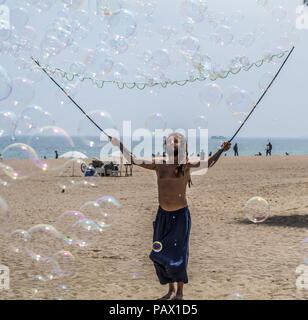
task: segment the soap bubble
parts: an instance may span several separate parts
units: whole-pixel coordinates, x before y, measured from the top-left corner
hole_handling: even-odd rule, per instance
[[[79,245],[77,246],[84,247],[89,246],[93,244],[98,240],[101,235],[102,230],[94,221],[87,219],[81,219],[76,222],[73,226],[73,243]]]
[[[29,17],[27,11],[23,8],[19,8],[17,7],[10,10],[10,22],[11,26],[15,29],[19,29],[23,27],[28,23],[29,19]]]
[[[28,145],[21,143],[15,143],[10,145],[3,149],[1,153],[5,161],[10,160],[10,166],[3,167],[2,169],[6,175],[8,175],[11,179],[16,180],[20,180],[25,179],[33,175],[37,170],[37,165],[39,165],[39,159],[34,149]]]
[[[0,138],[6,136],[12,136],[14,132],[16,125],[17,118],[15,114],[13,112],[7,111],[0,111]]]
[[[152,57],[152,62],[155,67],[159,69],[167,69],[170,64],[170,59],[168,51],[165,49],[160,49],[155,51],[154,50]]]
[[[52,257],[57,263],[59,269],[58,269],[60,277],[68,277],[74,275],[74,274],[76,270],[75,258],[73,254],[71,252],[63,250],[60,250],[52,256]]]
[[[239,87],[234,87],[231,93],[230,94],[227,98],[226,102],[229,109],[234,115],[244,114],[248,114],[252,109],[254,107],[255,103],[249,92],[243,89],[237,88]]]
[[[10,78],[8,75],[6,70],[0,65],[0,101],[7,99],[10,95],[12,91],[12,83]],[[1,33],[1,29],[0,31]]]
[[[35,105],[26,108],[22,111],[18,119],[17,124],[15,131],[15,136],[23,136],[27,135],[32,134],[34,130],[38,129],[45,126],[50,126],[54,125],[55,121],[52,116],[50,112],[43,110],[43,108],[39,106]]]
[[[153,251],[157,253],[161,251],[163,247],[162,248],[162,243],[158,241],[156,241],[154,242],[152,247]]]
[[[4,233],[6,230],[8,225],[9,215],[9,211],[8,206],[4,199],[3,200],[0,196],[0,235]]]
[[[245,56],[243,56],[239,58],[239,61],[243,67],[248,67],[250,64],[249,58]]]
[[[44,298],[44,293],[45,295],[44,289],[46,288],[46,284],[47,280],[41,275],[36,275],[32,277],[31,276],[29,283],[30,281],[30,296],[32,299],[36,299],[40,300]]]
[[[274,18],[275,18],[277,22],[281,22],[283,20],[287,17],[287,13],[286,9],[281,6],[280,6],[273,8],[272,13],[272,14]]]
[[[67,9],[71,10],[75,10],[79,8],[84,4],[85,0],[61,0],[63,4],[64,4]]]
[[[55,96],[57,100],[57,104],[58,103],[61,105],[68,104],[72,103],[68,96],[67,96],[68,94],[71,98],[75,98],[75,97],[77,93],[77,85],[75,84],[70,83],[63,86],[63,88],[67,94],[63,94],[62,90],[58,90],[55,92]]]
[[[0,41],[3,42],[9,40],[12,35],[12,30],[10,29],[0,29]],[[3,46],[3,53],[5,49],[7,54],[8,52],[8,48]],[[0,48],[1,50],[1,46]]]
[[[122,54],[126,52],[128,50],[129,46],[126,40],[127,39],[121,38],[113,38],[108,41],[108,44],[109,46],[115,54]]]
[[[114,65],[113,72],[114,77],[116,80],[123,81],[123,79],[127,74],[128,76],[128,72],[123,63],[118,63]]]
[[[33,86],[33,82],[28,79],[24,78],[15,78],[12,82],[12,89],[11,98],[13,101],[13,105],[16,106],[26,105],[30,103],[33,99],[35,94],[35,91]]]
[[[234,293],[230,295],[227,297],[227,300],[243,300],[244,298],[244,296],[242,294],[238,293]]]
[[[93,74],[96,77],[104,76],[109,73],[112,69],[114,64],[114,62],[111,55],[104,49],[99,49],[97,50],[88,50],[88,51],[85,62],[83,63],[86,65],[87,69],[88,72]]]
[[[182,25],[184,32],[188,34],[192,34],[194,32],[194,28],[192,23],[187,22]]]
[[[202,103],[206,106],[210,107],[213,106],[218,105],[222,99],[223,95],[222,89],[221,89],[219,85],[215,84],[207,84],[202,90],[200,94],[200,99]]]
[[[60,188],[62,190],[68,190],[73,188],[74,187],[85,185],[89,185],[89,182],[85,180],[85,179],[81,170],[81,167],[87,168],[88,167],[87,163],[84,160],[80,159],[74,158],[66,161],[63,166],[57,178],[57,184]]]
[[[241,45],[248,48],[249,47],[250,47],[254,44],[255,40],[255,34],[251,32],[246,34],[239,40],[240,45]]]
[[[179,48],[180,54],[181,52],[184,56],[191,57],[192,57],[199,53],[200,49],[200,43],[198,39],[194,37],[190,36],[186,36],[186,37],[181,38],[179,42],[178,41]]]
[[[270,211],[270,207],[267,201],[261,197],[257,196],[250,199],[246,202],[244,209],[246,216],[251,222],[255,223],[259,223],[263,222],[268,218]]]
[[[136,22],[134,16],[130,11],[123,9],[121,9],[117,14],[111,15],[107,17],[107,26],[108,30],[113,37],[117,37],[128,38],[132,36],[135,32],[137,27]]]
[[[53,126],[46,126],[41,128],[32,135],[29,139],[28,144],[35,149],[40,151],[43,155],[50,153],[50,151],[48,148],[51,138],[54,146],[53,147],[57,150],[66,151],[70,151],[74,147],[74,143],[72,139],[68,133],[63,129],[59,127]],[[63,163],[60,161],[41,159],[37,164],[37,166],[44,171],[49,171],[61,169]]]
[[[9,187],[11,185],[8,181],[10,180],[8,176],[6,177],[4,177],[1,173],[10,172],[14,172],[14,169],[8,165],[5,164],[0,162],[0,182],[0,186],[7,187]]]
[[[54,296],[56,300],[70,300],[72,298],[72,294],[69,287],[65,285],[57,285],[55,289],[54,290]]]
[[[26,245],[26,251],[29,256],[33,259],[37,261],[42,261],[46,260],[53,255],[53,254],[61,249],[64,242],[61,233],[54,227],[50,225],[44,224],[40,224],[32,227],[28,230],[29,235],[30,233],[30,238]]]
[[[184,17],[186,17],[189,22],[192,23],[200,22],[204,20],[204,12],[206,8],[202,2],[198,0],[184,0],[181,5],[181,12]]]
[[[67,242],[71,242],[73,237],[73,225],[78,221],[85,218],[84,214],[78,211],[67,211],[63,213],[58,217],[58,218],[55,225],[56,227],[61,233],[67,241]]]
[[[103,215],[102,214],[102,209],[98,202],[96,201],[91,201],[84,203],[79,209],[79,211],[83,213],[86,218],[93,221],[98,225],[100,226],[100,223],[101,225]]]
[[[138,279],[142,278],[144,274],[143,269],[143,265],[142,261],[141,261],[137,259],[133,259],[128,262],[129,273],[131,278],[134,279]]]
[[[234,38],[234,36],[230,28],[230,27],[223,25],[221,26],[219,26],[215,31],[215,32],[217,35],[217,42],[222,46],[231,44]]]
[[[89,9],[97,15],[102,17],[112,15],[118,14],[121,10],[122,8],[121,1],[117,0],[98,0],[96,1],[89,1]]]
[[[41,264],[40,266],[42,270],[42,274],[44,275],[47,280],[52,280],[59,279],[60,277],[60,268],[56,260],[51,257],[49,257],[45,260],[41,261],[42,266]]]
[[[30,238],[30,234],[27,231],[19,229],[12,232],[9,237],[9,241],[11,250],[16,253],[21,253],[25,251],[25,247],[27,243],[27,242]]]
[[[101,134],[96,127],[90,124],[87,118],[83,117],[79,122],[77,130],[78,130],[78,134],[84,143],[89,147],[102,147],[103,143],[100,138]],[[106,131],[112,129],[116,129],[116,125],[112,117],[108,112],[101,110],[95,110],[88,113],[89,116],[102,128]]]
[[[102,211],[102,220],[98,223],[100,227],[105,228],[107,228],[111,226],[116,220],[119,217],[120,213],[120,204],[114,197],[108,196],[103,196],[96,200],[96,201],[99,205]]]

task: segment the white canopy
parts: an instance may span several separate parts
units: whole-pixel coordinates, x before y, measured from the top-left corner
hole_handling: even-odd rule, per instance
[[[61,158],[69,158],[84,159],[89,158],[86,155],[80,152],[76,151],[71,151],[67,152],[59,156]]]

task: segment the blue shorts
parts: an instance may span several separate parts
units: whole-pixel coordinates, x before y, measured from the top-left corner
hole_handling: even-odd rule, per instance
[[[156,219],[153,223],[154,230],[153,243],[157,241],[163,245],[159,253],[152,250],[149,257],[154,262],[154,266],[158,277],[161,284],[164,284],[176,282],[181,282],[188,283],[187,269],[189,252],[189,238],[191,226],[191,221],[189,208],[187,207],[174,211],[166,211],[159,206]]]

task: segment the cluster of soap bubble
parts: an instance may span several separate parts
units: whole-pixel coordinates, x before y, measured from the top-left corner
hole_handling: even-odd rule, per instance
[[[224,50],[233,46],[243,48],[243,54],[261,40],[265,30],[258,28],[243,31],[242,22],[247,19],[245,10],[225,7],[223,11],[215,10],[215,1],[195,0],[181,0],[174,9],[180,17],[179,26],[174,23],[162,24],[156,17],[169,7],[154,0],[116,1],[105,0],[91,1],[28,1],[12,0],[8,5],[11,10],[11,30],[0,31],[1,52],[12,56],[16,61],[19,68],[29,70],[32,77],[36,79],[36,70],[28,57],[34,55],[46,62],[67,54],[74,55],[74,59],[69,59],[67,69],[80,75],[87,74],[98,78],[107,76],[112,80],[124,80],[132,67],[123,61],[131,61],[132,56],[136,60],[138,72],[133,68],[134,75],[129,76],[132,83],[146,77],[150,81],[164,81],[171,78],[172,73],[181,66],[182,78],[184,74],[193,72],[214,73],[217,65],[221,65],[220,61],[214,61],[214,55],[209,56],[204,50],[209,50],[209,43]],[[289,23],[289,12],[277,1],[272,1],[265,4],[255,3],[255,12],[259,14],[268,14],[281,32],[273,42],[273,48],[289,49],[290,45],[294,39],[294,30]],[[38,31],[41,26],[36,24],[32,16],[36,12],[46,19],[47,26],[41,37]],[[88,36],[94,33],[98,30],[96,45],[89,45]],[[224,63],[223,71],[234,68],[234,64]],[[247,55],[242,55],[240,64],[247,65]],[[144,47],[145,40],[151,37],[151,43],[147,44],[148,48]],[[77,91],[77,83],[72,83],[73,91]],[[204,56],[210,57],[210,61],[204,58]]]
[[[1,178],[0,184],[7,187],[10,183],[6,183],[4,178],[9,178],[15,181],[28,178],[41,171],[45,172],[58,171],[59,175],[58,183],[62,190],[81,185],[92,185],[91,179],[83,178],[83,173],[79,168],[88,166],[84,159],[88,156],[77,151],[75,143],[70,135],[63,128],[56,126],[52,114],[41,107],[37,105],[30,105],[22,109],[18,115],[10,111],[0,111],[0,135],[2,147],[0,153],[3,161],[0,167]],[[109,142],[101,139],[100,132],[94,127],[92,134],[87,131],[88,119],[82,118],[79,123],[78,128],[78,133],[81,138],[76,140],[82,148],[91,148],[95,149],[92,153],[98,155],[102,146]],[[114,121],[109,113],[101,110],[97,110],[89,113],[94,120],[108,131],[116,128]],[[60,150],[65,158],[69,158],[66,162],[51,160],[54,156],[54,150]]]
[[[27,230],[19,229],[12,231],[9,236],[9,243],[11,251],[21,256],[34,262],[36,274],[30,278],[31,288],[30,299],[44,299],[48,293],[46,290],[54,289],[53,295],[55,299],[69,299],[73,297],[70,288],[66,285],[72,277],[76,276],[78,271],[76,255],[77,249],[90,247],[96,244],[103,236],[104,232],[110,229],[120,216],[120,204],[114,197],[108,196],[103,196],[94,201],[87,202],[80,207],[79,211],[68,211],[61,214],[53,225],[45,224],[34,225]],[[6,232],[8,221],[8,207],[4,200],[0,198],[0,233]]]

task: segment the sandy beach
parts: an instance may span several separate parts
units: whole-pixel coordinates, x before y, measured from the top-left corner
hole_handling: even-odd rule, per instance
[[[193,176],[193,186],[189,189],[187,194],[192,220],[189,264],[188,268],[189,282],[184,289],[184,299],[227,299],[231,294],[240,293],[246,299],[294,299],[302,297],[296,289],[296,267],[304,263],[300,247],[301,241],[308,237],[308,156],[274,156],[270,157],[223,157],[205,176]],[[47,281],[40,293],[40,299],[56,299],[54,288],[59,284],[65,284],[70,288],[69,299],[156,299],[166,293],[167,287],[159,284],[153,265],[148,257],[152,246],[152,222],[155,218],[158,205],[155,173],[144,169],[134,167],[133,177],[104,177],[95,179],[97,186],[78,186],[62,194],[57,184],[59,171],[47,172],[39,172],[25,180],[15,181],[8,187],[1,186],[0,196],[8,203],[10,216],[7,231],[0,236],[0,264],[10,267],[10,290],[0,290],[0,299],[32,299],[30,278],[38,273],[37,262],[32,261],[23,253],[17,254],[10,250],[9,234],[16,229],[27,229],[36,224],[54,224],[61,213],[71,210],[77,210],[85,203],[106,195],[114,196],[121,204],[121,215],[111,228],[104,232],[99,242],[89,247],[66,246],[62,248],[71,251],[76,260],[76,272],[72,277]],[[261,196],[269,202],[271,210],[269,218],[264,223],[254,224],[246,219],[243,210],[246,201],[255,196]],[[1,172],[0,179],[9,179],[5,174]],[[10,163],[14,168],[14,160]]]

